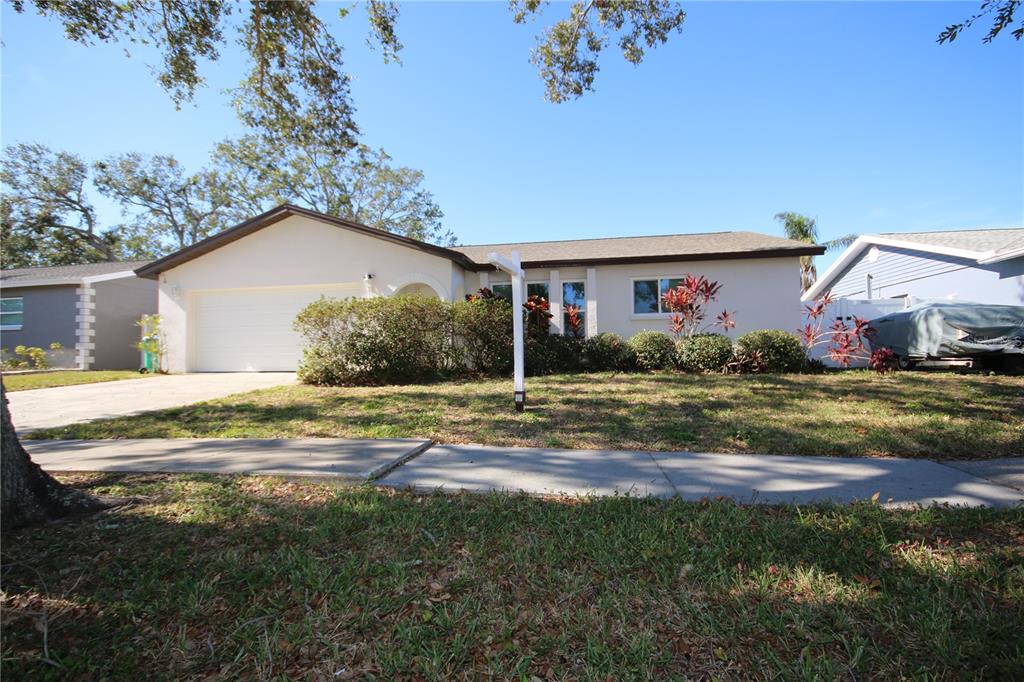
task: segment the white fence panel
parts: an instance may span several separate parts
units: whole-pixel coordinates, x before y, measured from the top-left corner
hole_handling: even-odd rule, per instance
[[[853,327],[853,318],[858,317],[870,320],[905,309],[914,302],[910,299],[858,299],[838,298],[827,309],[822,327],[827,331],[835,319],[841,319],[849,326]],[[812,357],[823,361],[826,365],[834,367],[839,365],[827,357],[828,347],[824,344],[815,347],[811,353]],[[850,367],[863,367],[867,364],[866,360],[858,360],[850,363]]]

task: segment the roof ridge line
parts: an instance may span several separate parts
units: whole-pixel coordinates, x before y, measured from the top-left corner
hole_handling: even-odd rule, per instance
[[[673,237],[704,236],[726,234],[753,234],[766,237],[791,241],[787,238],[748,230],[722,230],[722,231],[644,235],[623,235],[619,236],[544,240],[532,241],[458,245],[450,248],[476,248],[488,246],[507,246],[521,244],[545,244],[573,242],[633,239],[641,239]]]

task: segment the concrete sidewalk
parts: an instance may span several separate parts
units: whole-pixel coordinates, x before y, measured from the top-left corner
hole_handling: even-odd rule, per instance
[[[880,503],[896,506],[942,504],[1000,507],[1024,503],[1024,492],[949,466],[925,460],[646,452],[599,450],[569,450],[440,445],[430,447],[430,441],[405,439],[383,440],[311,439],[269,440],[243,439],[147,439],[96,441],[24,441],[33,459],[48,471],[188,472],[265,474],[311,476],[356,481],[378,480],[381,485],[421,490],[522,491],[532,494],[675,496],[690,500],[727,496],[740,502],[783,503],[846,502],[869,499],[878,492]]]
[[[347,439],[295,439],[279,440],[257,439],[129,439],[100,441],[22,441],[32,459],[47,471],[82,471],[247,474],[334,477],[357,482],[374,479],[418,454],[430,445],[430,440],[396,439],[351,440]]]
[[[598,450],[569,450],[437,445],[379,480],[381,484],[402,488],[407,486],[418,490],[521,491],[533,494],[626,494],[668,497],[677,495],[688,500],[726,496],[741,502],[782,503],[847,502],[871,498],[877,491],[881,503],[893,506],[942,504],[998,507],[1024,503],[1024,492],[988,481],[957,469],[927,460],[608,451]]]

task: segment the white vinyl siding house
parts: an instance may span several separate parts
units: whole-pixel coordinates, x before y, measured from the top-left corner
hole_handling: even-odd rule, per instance
[[[882,299],[924,300],[933,299],[951,299],[992,304],[1024,305],[1024,228],[1006,228],[936,232],[866,235],[857,239],[804,295],[804,300],[811,300],[826,292],[837,298],[864,301],[876,301]]]
[[[688,273],[701,274],[724,285],[711,317],[724,308],[737,313],[735,334],[768,327],[795,331],[799,325],[799,256],[822,251],[819,247],[754,233],[723,233],[444,248],[397,236],[293,206],[282,206],[138,270],[139,275],[159,281],[159,307],[171,371],[293,371],[301,359],[301,341],[292,329],[296,312],[318,297],[363,297],[418,293],[454,301],[485,287],[500,296],[511,296],[510,280],[488,264],[487,253],[520,251],[526,275],[526,294],[547,297],[552,308],[552,333],[564,333],[568,327],[567,305],[578,306],[587,337],[606,330],[628,337],[643,329],[668,330],[668,314],[661,310],[636,313],[634,283],[654,280],[660,289]]]

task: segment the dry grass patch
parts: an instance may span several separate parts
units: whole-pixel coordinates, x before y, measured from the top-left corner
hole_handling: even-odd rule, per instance
[[[37,432],[35,438],[259,437],[419,437],[443,443],[477,443],[490,445],[853,456],[892,456],[934,458],[982,458],[1024,455],[1024,377],[915,373],[884,377],[856,371],[818,375],[781,375],[581,374],[533,378],[528,381],[529,408],[519,415],[511,409],[510,384],[505,380],[450,382],[422,385],[346,388],[295,386],[266,389],[185,407]]]

